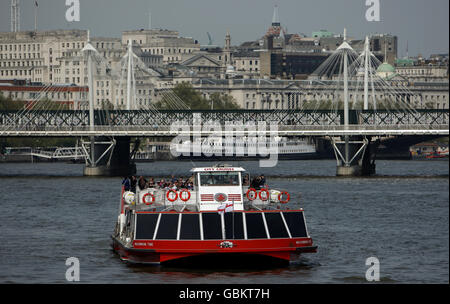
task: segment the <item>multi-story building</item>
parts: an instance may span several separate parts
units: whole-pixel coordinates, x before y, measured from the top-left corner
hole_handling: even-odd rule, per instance
[[[43,84],[38,84],[36,83],[32,84],[28,83],[24,80],[14,80],[10,81],[0,80],[0,94],[7,98],[11,98],[13,100],[20,100],[26,102],[28,107],[32,108],[34,104],[38,108],[42,108],[38,104],[39,102],[46,103],[49,107],[49,101],[54,102],[53,109],[63,109],[84,110],[88,109],[88,87],[82,86],[64,85],[58,84],[47,86]]]
[[[296,80],[242,79],[197,79],[192,81],[193,87],[201,91],[204,97],[208,98],[214,93],[220,93],[232,96],[238,105],[243,109],[303,109],[312,102],[319,104],[333,101],[334,102],[343,100],[343,90],[332,83],[317,82],[308,80]],[[418,83],[398,82],[398,80],[391,80],[391,86],[404,86],[403,91],[409,91],[408,97],[405,95],[402,100],[407,103],[413,108],[423,109],[427,108],[442,109],[449,109],[449,87],[448,83],[436,82],[422,82]],[[363,101],[363,91],[361,86],[355,87],[350,84],[349,91],[349,96],[351,101]],[[389,93],[381,89],[375,92],[375,98],[380,101],[388,97]]]
[[[0,33],[0,80],[23,80],[34,85],[30,88],[33,92],[40,88],[40,84],[67,85],[73,87],[84,88],[88,86],[88,75],[87,60],[82,51],[88,40],[88,32],[84,30],[59,30],[55,31],[31,32]],[[93,78],[94,104],[97,109],[109,104],[119,107],[124,105],[123,99],[128,94],[115,94],[122,91],[116,88],[126,84],[126,80],[121,79],[123,67],[122,59],[127,50],[127,46],[122,44],[121,39],[111,38],[91,38],[90,43],[97,50],[98,54],[93,71]],[[142,50],[138,45],[133,48],[135,53],[148,68],[162,66],[163,55],[154,55]],[[137,76],[140,80],[136,82],[136,87],[151,83],[155,72],[148,78],[149,74]],[[30,98],[27,94],[23,95],[19,92],[26,84],[22,84],[12,96],[19,98]],[[136,103],[149,104],[150,98],[136,97]],[[63,100],[53,93],[49,98],[55,98],[55,100]],[[140,88],[136,90],[144,93],[144,89]]]
[[[71,83],[79,85],[87,85],[86,61],[81,51],[87,43],[88,37],[88,32],[84,30],[54,30],[56,31],[28,32],[0,33],[0,79],[13,79],[28,80],[33,82],[52,83]],[[119,39],[109,38],[93,38],[91,43],[105,59],[106,62],[111,65],[119,60],[123,53],[123,49]]]
[[[246,77],[254,78],[258,78],[260,74],[260,53],[253,51],[238,51],[233,54],[233,64],[235,68],[236,72]]]
[[[335,34],[326,30],[322,30],[312,33],[312,37],[307,37],[303,34],[292,34],[288,33],[286,28],[281,25],[278,15],[278,7],[275,6],[272,22],[266,33],[259,41],[251,42],[247,42],[238,48],[246,52],[250,47],[259,54],[259,77],[275,79],[304,79],[325,61],[331,53],[337,49],[344,41],[344,36]],[[393,65],[397,55],[397,37],[389,34],[376,34],[369,36],[371,50],[378,58],[382,62],[387,62]],[[360,52],[364,49],[364,39],[358,39],[347,37],[347,42],[352,46],[355,51]]]
[[[163,64],[174,63],[180,63],[192,56],[196,52],[200,50],[200,45],[197,40],[189,37],[180,37],[178,31],[158,29],[142,30],[124,31],[122,35],[122,44],[127,45],[130,40],[141,47],[144,52],[147,52],[152,55],[163,55]]]

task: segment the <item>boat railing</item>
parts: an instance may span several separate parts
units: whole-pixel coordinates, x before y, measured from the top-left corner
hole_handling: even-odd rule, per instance
[[[192,190],[182,189],[178,190],[170,189],[165,189],[149,188],[142,190],[137,190],[135,205],[139,210],[152,209],[158,207],[162,207],[166,209],[173,209],[178,211],[187,209],[190,210],[197,209],[197,192]]]
[[[263,187],[253,188],[250,186],[243,186],[244,200],[244,204],[245,206],[259,210],[270,209],[279,209],[281,205],[285,205],[290,202],[291,197],[290,193],[284,190],[272,189],[266,185]]]
[[[183,189],[179,190],[150,188],[142,190],[137,189],[135,196],[132,203],[124,203],[122,198],[122,208],[141,211],[148,210],[156,210],[160,211],[173,210],[180,212],[187,211],[196,211],[200,210],[198,195],[198,191]],[[275,209],[279,209],[289,203],[291,196],[287,191],[273,189],[268,186],[256,189],[249,186],[243,186],[243,202],[245,210],[254,209],[258,210]],[[300,203],[296,200],[296,204]]]

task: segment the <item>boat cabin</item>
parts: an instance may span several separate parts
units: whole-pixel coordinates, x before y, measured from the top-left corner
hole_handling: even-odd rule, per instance
[[[264,185],[262,190],[258,187],[251,187],[250,182],[250,175],[242,167],[233,167],[225,165],[211,167],[195,168],[191,170],[193,182],[193,189],[170,189],[150,188],[142,190],[137,189],[136,193],[130,192],[123,193],[122,198],[123,208],[140,210],[151,209],[162,209],[159,211],[165,211],[172,210],[180,212],[186,211],[199,212],[205,212],[216,211],[224,207],[233,209],[233,211],[256,210],[263,210],[272,207],[280,203],[284,204],[288,202],[291,196],[286,192],[281,192],[277,190],[269,189],[267,185]]]
[[[199,207],[199,211],[217,211],[218,207],[224,204],[233,203],[235,211],[244,211],[243,196],[243,173],[246,171],[242,168],[236,167],[223,167],[217,167],[197,168],[190,170],[195,176],[195,189],[197,193],[197,202]]]

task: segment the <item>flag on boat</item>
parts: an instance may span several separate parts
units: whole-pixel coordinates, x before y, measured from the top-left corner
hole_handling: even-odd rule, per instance
[[[227,204],[222,204],[222,205],[218,207],[218,210],[219,214],[227,213],[229,212],[233,212],[234,210],[234,203],[225,203]]]
[[[35,2],[35,6],[38,7],[38,1],[36,0]]]

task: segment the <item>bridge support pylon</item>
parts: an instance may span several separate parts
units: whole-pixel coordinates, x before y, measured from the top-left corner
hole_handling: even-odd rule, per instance
[[[337,162],[336,176],[369,176],[375,174],[375,163],[373,147],[370,137],[348,137],[341,140],[332,139],[333,146]]]
[[[105,137],[96,137],[89,140],[91,141],[82,141],[82,146],[88,156],[86,159],[86,165],[84,169],[84,176],[128,176],[136,173],[136,166],[132,158],[130,151],[130,138],[128,137],[109,138]]]

